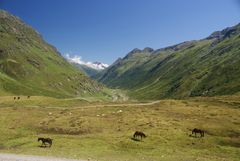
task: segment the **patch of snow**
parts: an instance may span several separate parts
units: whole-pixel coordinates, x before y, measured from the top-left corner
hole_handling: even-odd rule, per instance
[[[68,61],[74,63],[87,66],[94,69],[98,70],[102,70],[108,67],[109,65],[104,63],[98,62],[87,62],[83,61],[81,57],[77,55],[75,55],[72,57],[68,54],[65,55],[65,56]]]

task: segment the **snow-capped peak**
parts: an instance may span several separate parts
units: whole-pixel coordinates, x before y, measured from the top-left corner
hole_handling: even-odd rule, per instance
[[[76,55],[72,57],[68,54],[66,54],[66,58],[69,62],[78,64],[87,66],[88,67],[98,70],[102,70],[108,67],[109,65],[104,63],[98,62],[87,62],[83,61],[81,57]]]

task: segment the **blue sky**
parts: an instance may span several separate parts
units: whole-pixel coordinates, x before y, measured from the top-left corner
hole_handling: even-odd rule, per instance
[[[240,22],[240,0],[147,0],[38,0],[0,0],[0,8],[8,11],[22,19],[42,34],[45,40],[56,47],[63,55],[67,53],[71,55],[76,55],[81,56],[83,60],[90,61],[99,61],[110,64],[118,58],[125,56],[128,52],[134,48],[138,48],[151,47],[155,49],[179,43],[183,41],[204,38],[214,31],[223,29],[223,28],[234,25]]]

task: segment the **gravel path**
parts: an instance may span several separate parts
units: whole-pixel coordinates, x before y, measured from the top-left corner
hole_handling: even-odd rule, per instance
[[[9,154],[8,154],[0,154],[0,161],[83,161],[85,160],[81,160],[65,159],[60,158],[48,157],[37,156],[25,155]]]

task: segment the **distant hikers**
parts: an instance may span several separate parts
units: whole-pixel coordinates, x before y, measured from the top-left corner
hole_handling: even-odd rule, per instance
[[[13,97],[14,100],[17,100],[15,99],[19,100],[20,99],[19,95],[18,97]]]
[[[16,97],[15,95],[13,98],[15,100],[20,100],[21,97],[19,96]],[[26,96],[28,100],[29,98],[30,100],[31,96]]]

